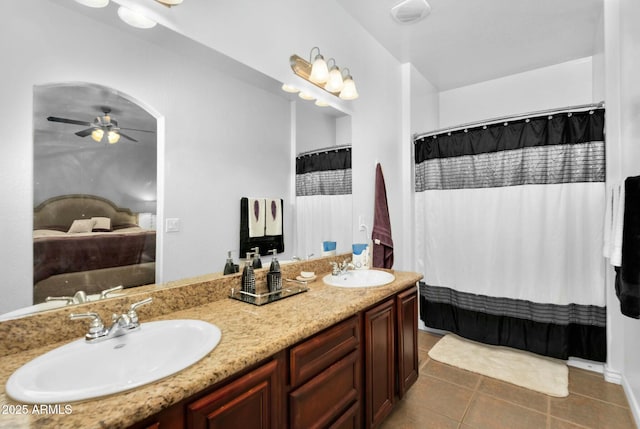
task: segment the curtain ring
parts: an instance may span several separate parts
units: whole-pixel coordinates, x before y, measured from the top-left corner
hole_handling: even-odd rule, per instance
[[[531,121],[529,120],[531,119],[527,118],[525,119],[525,123],[529,123]]]
[[[571,117],[572,115],[572,114],[570,111],[567,115],[567,117]]]
[[[508,126],[508,122],[504,122],[504,124],[503,124],[505,127]]]
[[[468,129],[464,129],[464,133],[467,133],[468,131]]]
[[[554,116],[550,115],[548,116],[548,120],[554,119],[553,118],[553,117]]]
[[[485,124],[483,127],[483,130],[486,130],[487,128],[487,127]]]

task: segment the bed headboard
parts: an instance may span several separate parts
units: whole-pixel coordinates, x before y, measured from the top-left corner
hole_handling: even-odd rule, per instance
[[[51,198],[38,205],[34,210],[34,229],[40,229],[47,226],[55,225],[69,228],[74,220],[95,217],[106,217],[110,218],[113,226],[125,224],[138,224],[137,214],[132,213],[129,209],[119,207],[110,200],[97,196],[85,194],[69,194]]]

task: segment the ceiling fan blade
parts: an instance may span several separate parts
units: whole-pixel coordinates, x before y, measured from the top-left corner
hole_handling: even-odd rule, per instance
[[[119,127],[119,129],[124,130],[129,130],[141,132],[154,133],[157,131],[151,130],[135,129],[133,128]]]
[[[138,142],[139,141],[135,139],[122,133],[123,132],[117,132],[121,135],[120,136],[125,138],[129,140],[134,142]]]
[[[50,116],[46,118],[48,121],[64,123],[86,126],[90,126],[93,124],[90,122],[77,120]]]
[[[75,133],[76,135],[81,137],[85,137],[91,134],[95,128],[90,128],[83,130]]]

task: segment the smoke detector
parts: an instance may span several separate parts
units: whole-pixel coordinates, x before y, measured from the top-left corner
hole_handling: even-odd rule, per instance
[[[431,11],[431,7],[426,0],[404,0],[391,8],[390,13],[394,20],[401,24],[412,24],[417,22],[428,16]]]

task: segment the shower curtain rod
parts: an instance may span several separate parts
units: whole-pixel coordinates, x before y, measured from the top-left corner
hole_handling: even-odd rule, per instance
[[[309,151],[300,153],[295,157],[300,157],[310,155],[323,153],[327,153],[333,151],[337,151],[343,149],[350,149],[352,145],[348,144],[346,145],[339,145],[326,147]]]
[[[561,113],[572,111],[586,110],[604,107],[604,101],[601,102],[588,104],[578,105],[561,108],[550,109],[500,117],[467,123],[451,127],[443,128],[432,131],[418,134],[416,132],[413,137],[414,142],[419,139],[448,132],[456,131],[468,128],[475,127],[482,125],[489,125],[505,121],[510,121],[529,118],[527,117]]]

